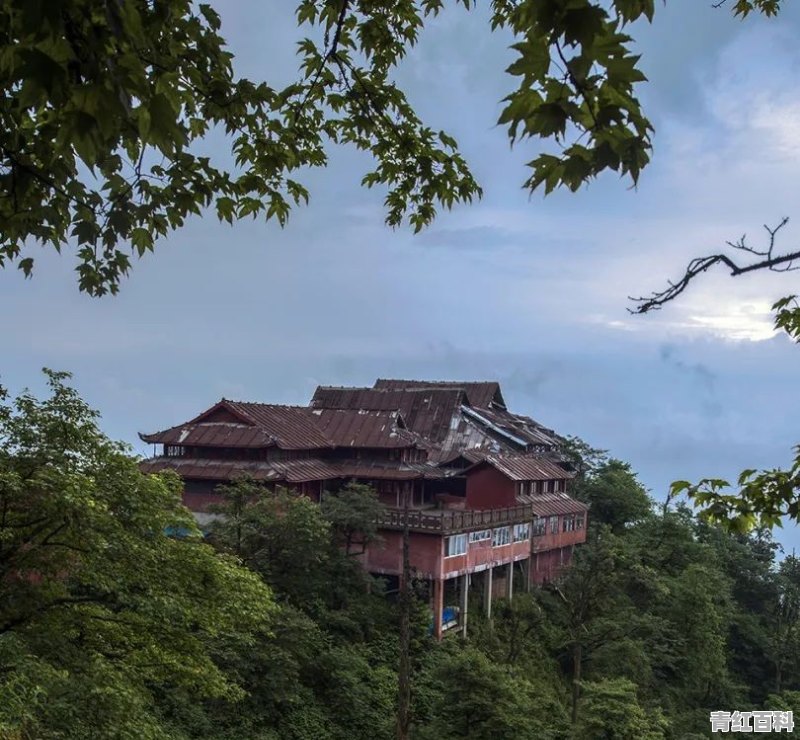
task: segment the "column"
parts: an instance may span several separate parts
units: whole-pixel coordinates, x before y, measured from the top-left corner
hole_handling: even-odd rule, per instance
[[[513,596],[513,584],[514,568],[514,564],[513,559],[508,565],[507,590],[507,599],[512,602]]]
[[[433,579],[433,607],[434,629],[434,636],[437,641],[441,641],[442,637],[442,620],[444,583],[442,579]]]
[[[463,638],[467,636],[468,599],[469,587],[469,574],[465,573],[461,578],[460,591],[461,600],[460,607],[460,629]]]
[[[493,569],[491,566],[486,569],[486,574],[484,578],[484,606],[487,619],[491,619],[492,605],[493,574]]]

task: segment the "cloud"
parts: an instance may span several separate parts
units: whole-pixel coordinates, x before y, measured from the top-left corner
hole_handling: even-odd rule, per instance
[[[304,403],[317,383],[363,384],[379,376],[500,379],[511,407],[565,433],[574,433],[630,462],[653,491],[663,492],[671,479],[735,474],[740,466],[783,464],[796,440],[798,348],[772,331],[769,307],[778,296],[796,291],[796,274],[730,278],[722,269],[702,276],[680,299],[652,316],[630,316],[627,297],[663,288],[694,256],[717,252],[727,241],[797,212],[796,193],[800,191],[797,10],[788,7],[778,24],[738,22],[693,0],[677,0],[658,10],[653,28],[642,26],[641,50],[652,82],[641,88],[657,128],[655,158],[635,190],[611,173],[576,194],[533,195],[520,190],[525,163],[538,153],[535,141],[510,150],[506,133],[495,126],[500,100],[513,83],[502,73],[509,55],[506,37],[487,34],[486,17],[449,9],[426,31],[398,77],[427,123],[454,132],[486,191],[482,202],[441,213],[434,226],[419,235],[385,228],[381,189],[366,192],[357,185],[369,162],[362,154],[334,147],[329,170],[310,173],[311,205],[294,213],[286,229],[249,221],[223,227],[209,219],[194,219],[136,265],[118,297],[96,301],[77,295],[70,258],[42,258],[33,281],[25,281],[13,270],[0,273],[0,311],[8,318],[3,330],[3,377],[12,388],[32,383],[41,364],[74,370],[80,390],[101,410],[108,433],[135,442],[137,432],[181,422],[224,395],[274,402]],[[244,0],[223,7],[223,26],[242,73],[288,82],[295,71],[293,8]],[[793,221],[782,234],[788,244],[797,237]]]

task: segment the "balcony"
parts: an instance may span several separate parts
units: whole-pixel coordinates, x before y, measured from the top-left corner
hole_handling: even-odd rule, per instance
[[[411,532],[446,534],[469,531],[532,521],[536,518],[530,505],[521,505],[513,507],[482,510],[467,510],[463,511],[430,509],[424,510],[410,508],[407,512],[403,509],[388,508],[378,520],[379,527],[384,529],[399,530],[404,529],[406,513],[408,518],[408,527]]]

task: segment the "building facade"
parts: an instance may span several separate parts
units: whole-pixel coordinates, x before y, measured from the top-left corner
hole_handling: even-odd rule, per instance
[[[492,599],[499,594],[511,598],[515,589],[552,580],[570,562],[575,545],[585,541],[588,507],[568,495],[569,480],[574,476],[559,456],[561,437],[528,417],[508,412],[498,383],[378,380],[372,388],[318,387],[308,406],[285,406],[222,400],[188,422],[140,438],[154,445],[154,456],[141,464],[146,473],[173,469],[184,480],[184,502],[202,522],[210,505],[221,500],[216,487],[246,474],[269,489],[282,485],[318,501],[351,481],[372,485],[386,509],[380,523],[381,537],[360,555],[366,569],[396,584],[403,573],[403,531],[408,530],[410,567],[416,580],[426,585],[433,613],[433,632],[438,639],[447,628],[456,627],[466,632],[470,588],[480,588],[485,610],[491,615]]]

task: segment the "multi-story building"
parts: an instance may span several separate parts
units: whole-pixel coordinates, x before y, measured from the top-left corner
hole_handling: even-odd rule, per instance
[[[566,493],[572,474],[559,455],[560,437],[528,417],[508,412],[498,383],[378,380],[372,388],[319,387],[308,406],[287,406],[222,400],[186,423],[140,438],[162,448],[141,464],[145,471],[175,470],[184,480],[184,501],[202,523],[208,506],[221,498],[215,488],[244,474],[270,488],[285,486],[319,501],[351,480],[371,485],[385,505],[380,541],[371,543],[360,556],[366,569],[396,583],[403,572],[402,531],[408,530],[410,563],[414,577],[428,585],[436,638],[451,625],[466,631],[470,587],[480,587],[486,612],[490,614],[493,597],[553,579],[570,560],[575,545],[585,540],[587,507]]]

